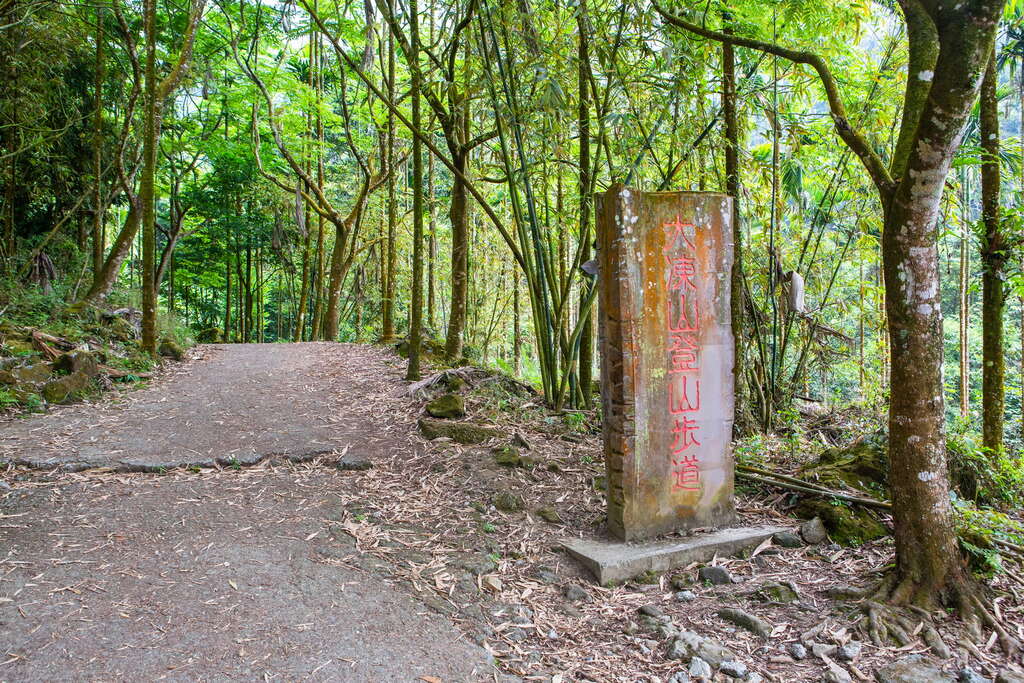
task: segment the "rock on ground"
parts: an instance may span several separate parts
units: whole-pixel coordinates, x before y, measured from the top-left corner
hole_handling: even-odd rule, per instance
[[[876,671],[876,678],[879,683],[955,683],[955,679],[941,670],[932,666],[922,656],[914,655],[887,664]]]

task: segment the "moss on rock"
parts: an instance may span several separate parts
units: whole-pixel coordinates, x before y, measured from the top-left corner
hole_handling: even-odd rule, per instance
[[[81,372],[89,377],[94,377],[99,374],[99,368],[98,363],[94,355],[86,351],[72,351],[61,355],[54,362],[53,367],[54,371],[65,374],[73,374],[77,372]]]
[[[47,402],[55,404],[69,403],[80,398],[90,388],[92,378],[82,372],[77,372],[48,381],[43,387],[42,394]]]
[[[887,450],[887,439],[883,433],[874,433],[866,436],[845,447],[825,450],[816,462],[803,469],[803,474],[827,486],[845,487],[874,494],[887,490],[888,485],[887,477],[889,464]]]
[[[796,509],[797,515],[808,519],[818,517],[822,520],[832,539],[836,542],[846,546],[856,546],[885,536],[889,533],[887,528],[869,511],[863,508],[834,504],[827,500],[815,498],[806,498],[800,502]]]
[[[185,353],[185,351],[181,345],[171,340],[164,340],[160,342],[158,349],[158,353],[162,356],[171,358],[177,361],[183,360]]]
[[[451,419],[464,417],[466,415],[464,401],[461,395],[453,393],[448,393],[437,397],[426,404],[426,412],[433,417]]]
[[[425,418],[420,418],[418,425],[421,432],[426,438],[431,440],[443,437],[447,437],[458,443],[469,445],[481,443],[490,439],[503,437],[503,433],[497,429],[468,423]]]

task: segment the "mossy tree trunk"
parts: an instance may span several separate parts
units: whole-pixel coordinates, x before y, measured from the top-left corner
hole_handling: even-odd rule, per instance
[[[982,390],[982,442],[984,447],[995,453],[1002,451],[1004,427],[1004,387],[1005,363],[1003,351],[1004,335],[1005,289],[1004,284],[1008,248],[1000,223],[999,201],[1000,197],[999,122],[997,88],[998,78],[994,44],[982,84],[980,98],[980,132],[984,154],[981,169],[982,214],[984,231],[981,248],[982,282],[982,333],[983,337]]]

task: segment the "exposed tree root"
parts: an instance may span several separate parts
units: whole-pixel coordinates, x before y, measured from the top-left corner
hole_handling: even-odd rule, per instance
[[[967,633],[969,641],[982,643],[982,624],[994,631],[1004,652],[1009,656],[1019,651],[1020,645],[988,607],[981,594],[981,588],[966,580],[953,582],[945,591],[938,591],[921,585],[906,577],[899,581],[894,573],[886,576],[874,594],[862,603],[862,609],[867,617],[865,629],[867,635],[876,646],[884,646],[893,642],[906,647],[919,635],[937,656],[947,659],[951,653],[935,626],[933,616],[939,609],[942,601],[955,607]]]

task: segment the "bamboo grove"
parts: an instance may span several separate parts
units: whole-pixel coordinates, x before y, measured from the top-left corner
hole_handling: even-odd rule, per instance
[[[7,2],[3,33],[3,242],[6,271],[24,279],[44,255],[78,276],[72,300],[100,302],[118,286],[155,291],[141,296],[196,330],[238,342],[313,339],[391,339],[408,335],[414,309],[423,310],[422,339],[450,362],[469,356],[536,379],[553,404],[586,405],[595,365],[591,278],[580,269],[592,256],[593,195],[616,180],[645,189],[728,190],[740,198],[744,302],[735,315],[744,326],[742,349],[751,419],[766,428],[794,396],[875,400],[884,393],[888,356],[879,265],[880,216],[855,155],[837,144],[818,84],[807,70],[758,50],[720,46],[689,33],[669,30],[652,5],[467,1],[441,10],[421,8],[414,28],[407,5],[375,1],[362,4],[171,4]],[[843,69],[850,116],[880,149],[889,143],[907,57],[903,26],[882,8],[867,3],[827,10],[804,3],[730,5],[731,29],[793,45],[814,45],[823,31],[837,27],[869,49],[825,48],[829,60]],[[965,416],[981,392],[971,346],[982,338],[970,312],[985,251],[978,235],[984,153],[977,106],[944,193],[940,226],[950,313],[960,329],[947,340],[951,402]],[[1001,26],[996,97],[1004,131],[1017,133],[1023,92],[1017,24],[1010,8]],[[1004,231],[1014,231],[1021,151],[1010,140],[997,151],[1004,178]],[[416,263],[423,266],[421,303],[413,307]],[[1016,287],[1014,260],[1006,257],[1008,288]],[[1008,410],[1019,412],[1019,392],[1010,392]],[[411,239],[416,220],[423,219],[422,240]],[[794,281],[805,307],[792,308]],[[417,144],[424,172],[413,173]],[[1021,356],[1007,338],[1006,354]]]

